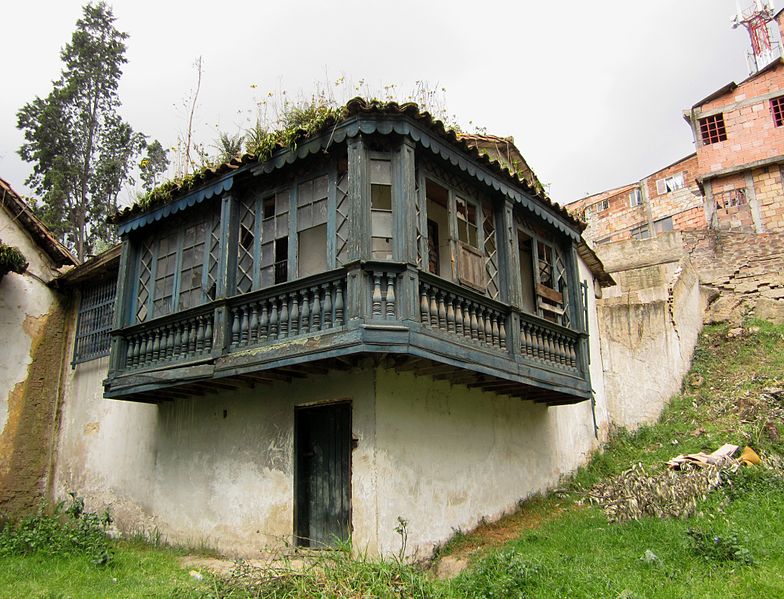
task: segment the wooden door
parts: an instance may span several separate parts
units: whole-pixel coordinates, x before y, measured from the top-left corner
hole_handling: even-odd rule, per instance
[[[349,539],[351,510],[350,500],[351,410],[350,402],[315,407],[297,408],[295,415],[295,443],[296,459],[295,482],[295,533],[297,545],[311,547],[328,547]]]

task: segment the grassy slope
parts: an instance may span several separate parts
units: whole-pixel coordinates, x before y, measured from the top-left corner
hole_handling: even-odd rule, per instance
[[[155,548],[135,543],[115,542],[112,547],[114,559],[109,565],[101,567],[95,566],[87,555],[67,555],[51,557],[37,555],[25,556],[0,557],[0,599],[23,598],[48,599],[121,597],[126,598],[160,598],[176,596],[187,596],[196,587],[187,572],[178,565],[176,558],[181,552],[164,548]]]
[[[529,501],[516,515],[468,534],[458,535],[440,554],[469,557],[471,566],[453,581],[434,581],[426,571],[392,562],[377,564],[333,556],[305,573],[278,572],[264,583],[262,592],[253,592],[246,579],[193,581],[176,563],[177,551],[115,543],[115,559],[108,567],[94,567],[86,557],[0,557],[0,597],[248,597],[253,596],[514,597],[784,597],[784,485],[752,468],[740,474],[733,489],[714,491],[695,517],[683,520],[646,519],[621,525],[609,524],[600,509],[576,504],[591,485],[640,461],[652,470],[665,468],[662,462],[676,454],[715,449],[723,443],[748,444],[763,452],[784,455],[784,445],[771,439],[765,428],[771,417],[782,427],[783,402],[761,400],[766,387],[784,387],[784,327],[756,322],[757,332],[729,340],[723,327],[706,328],[696,353],[690,382],[702,378],[674,398],[658,423],[632,434],[616,433],[607,449],[573,477],[567,492]],[[713,558],[693,551],[686,531],[695,527],[721,539],[736,538],[735,546],[746,547],[755,561],[752,565]],[[659,558],[651,564],[640,559],[648,549]]]
[[[568,496],[543,498],[521,508],[544,515],[560,508],[563,514],[537,528],[526,530],[515,540],[501,547],[484,544],[482,531],[456,539],[444,553],[472,555],[472,567],[440,590],[455,596],[497,596],[570,597],[732,597],[747,596],[784,597],[784,486],[757,480],[756,472],[743,472],[731,499],[723,489],[713,493],[694,518],[670,520],[648,519],[621,525],[610,525],[599,508],[574,505],[587,488],[606,477],[619,474],[638,461],[653,470],[664,469],[663,462],[674,455],[714,449],[724,443],[749,444],[761,451],[783,455],[784,445],[769,438],[765,426],[773,417],[781,427],[782,402],[760,400],[766,387],[784,387],[784,327],[758,322],[742,338],[728,338],[724,327],[710,327],[702,335],[689,380],[698,385],[686,384],[683,392],[674,398],[657,425],[642,428],[635,434],[622,433],[615,435],[606,451],[596,457],[574,477]],[[686,530],[695,527],[725,539],[733,533],[756,561],[752,566],[707,558],[692,550]],[[660,559],[652,565],[639,559],[649,549]],[[503,566],[517,561],[517,570]]]

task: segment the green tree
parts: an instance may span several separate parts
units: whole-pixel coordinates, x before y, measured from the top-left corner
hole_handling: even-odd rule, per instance
[[[139,165],[140,171],[140,175],[145,191],[150,192],[158,185],[170,162],[167,154],[167,150],[163,148],[159,141],[155,140],[147,145],[145,155]]]
[[[70,41],[61,52],[63,69],[50,94],[44,99],[37,97],[18,111],[18,128],[24,132],[25,141],[18,152],[24,160],[33,163],[33,171],[27,182],[41,198],[40,215],[82,259],[93,251],[96,241],[112,242],[115,233],[105,220],[117,206],[118,195],[126,183],[131,183],[134,159],[146,144],[143,134],[134,131],[117,113],[120,104],[118,88],[125,57],[127,34],[115,29],[112,9],[101,1],[96,4],[86,4]]]

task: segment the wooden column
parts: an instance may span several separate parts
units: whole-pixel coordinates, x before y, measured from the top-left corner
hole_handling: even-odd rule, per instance
[[[218,263],[218,273],[216,285],[216,299],[220,300],[234,294],[236,283],[236,267],[238,242],[237,203],[233,196],[227,193],[222,197],[221,212],[221,230],[220,247]],[[215,308],[214,317],[212,354],[217,357],[221,355],[228,346],[231,340],[230,321],[228,309],[225,305],[219,305]]]
[[[369,163],[367,148],[361,136],[357,136],[349,141],[348,145],[349,207],[348,216],[350,228],[348,242],[348,259],[350,263],[356,260],[369,260],[371,256],[370,190]]]
[[[113,330],[119,330],[131,323],[131,312],[137,287],[134,281],[137,277],[134,258],[136,253],[132,251],[131,244],[127,236],[123,237],[119,266],[113,321]],[[127,346],[121,337],[113,335],[111,339],[108,376],[112,377],[121,369],[124,363]]]

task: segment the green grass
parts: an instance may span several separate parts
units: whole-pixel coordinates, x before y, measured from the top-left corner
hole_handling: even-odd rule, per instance
[[[105,566],[96,566],[89,555],[75,554],[48,556],[37,554],[0,557],[0,597],[185,597],[206,599],[260,597],[571,597],[663,598],[784,597],[784,480],[780,470],[752,467],[742,469],[700,503],[696,516],[680,519],[645,519],[619,524],[609,524],[602,510],[583,501],[592,485],[624,472],[634,463],[643,463],[649,472],[663,471],[665,461],[677,454],[714,450],[725,442],[752,446],[765,457],[784,455],[784,447],[770,426],[784,434],[784,401],[765,394],[767,387],[784,387],[784,327],[753,321],[742,338],[728,338],[726,327],[709,327],[702,335],[684,391],[674,398],[657,423],[634,432],[615,431],[608,446],[566,483],[564,492],[534,499],[521,506],[520,512],[493,526],[493,533],[506,526],[512,540],[500,546],[488,527],[458,535],[439,551],[439,558],[448,555],[469,556],[470,566],[450,582],[435,580],[429,571],[390,560],[383,562],[350,558],[345,551],[325,554],[303,570],[283,564],[275,570],[263,571],[241,566],[232,578],[195,581],[177,563],[178,550],[124,542],[109,542],[113,559]]]
[[[176,596],[189,597],[198,584],[190,578],[188,572],[178,565],[176,558],[180,552],[172,550],[119,542],[112,542],[113,561],[105,566],[96,566],[87,555],[68,555],[48,556],[38,554],[0,557],[0,598],[63,599],[119,597],[126,598],[166,598]]]

